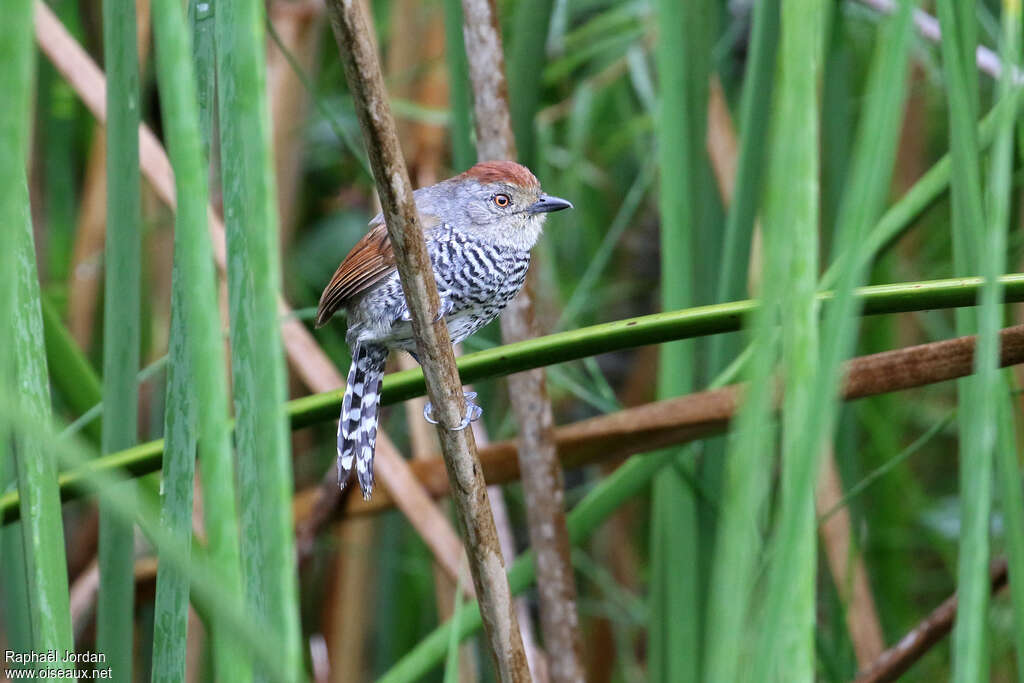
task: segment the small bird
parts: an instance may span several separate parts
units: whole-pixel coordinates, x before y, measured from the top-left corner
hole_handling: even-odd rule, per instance
[[[571,202],[544,194],[536,177],[527,168],[511,161],[480,162],[460,175],[413,192],[442,304],[438,317],[445,317],[453,345],[462,341],[493,320],[523,287],[530,260],[530,251],[537,242],[547,213],[572,208]],[[321,295],[315,325],[323,326],[342,307],[348,310],[346,340],[353,356],[338,424],[337,441],[339,486],[343,489],[354,464],[363,496],[368,500],[374,487],[373,460],[378,420],[380,391],[387,355],[391,349],[405,350],[416,358],[410,315],[396,268],[395,257],[381,213],[370,222],[370,230],[345,257]],[[480,417],[483,409],[471,402],[476,393],[465,392],[466,412],[458,430]],[[423,416],[436,425],[429,402]]]

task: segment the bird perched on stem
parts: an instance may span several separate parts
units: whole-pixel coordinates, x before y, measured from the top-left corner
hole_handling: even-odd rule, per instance
[[[530,258],[530,251],[538,239],[547,213],[573,207],[569,201],[544,194],[535,176],[525,167],[510,161],[482,161],[462,174],[414,192],[441,303],[440,316],[445,317],[452,343],[459,343],[493,320],[523,287]],[[394,254],[381,213],[370,222],[370,230],[351,250],[325,288],[319,303],[315,325],[323,327],[340,308],[348,309],[346,340],[353,354],[337,432],[339,486],[343,488],[354,466],[364,498],[370,498],[374,483],[373,460],[379,412],[380,388],[389,349],[405,350],[416,357],[411,318],[399,279]],[[481,416],[483,410],[471,401],[476,395],[467,391],[465,416],[457,429],[463,429]],[[436,425],[429,402],[424,411],[425,418]]]

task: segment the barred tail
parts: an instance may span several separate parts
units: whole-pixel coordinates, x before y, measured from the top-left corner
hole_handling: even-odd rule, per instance
[[[354,351],[338,426],[337,441],[339,487],[344,488],[354,463],[361,491],[365,499],[369,499],[374,486],[373,461],[379,410],[379,393],[388,351],[385,347],[373,344],[357,344]]]

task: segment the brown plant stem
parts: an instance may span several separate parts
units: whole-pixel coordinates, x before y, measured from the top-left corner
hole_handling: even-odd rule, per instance
[[[272,124],[272,138],[282,246],[289,243],[295,230],[303,158],[305,149],[303,142],[303,126],[309,106],[310,94],[275,41],[269,41],[267,48],[267,86]],[[319,49],[324,19],[323,6],[313,2],[268,2],[268,18],[285,48],[306,73],[312,73],[315,67],[315,57]]]
[[[548,674],[553,683],[569,683],[585,680],[571,552],[565,516],[564,483],[554,439],[554,421],[543,368],[511,375],[508,380],[510,400],[519,426],[518,452],[531,546],[536,555],[541,628],[548,656]],[[463,0],[464,40],[473,90],[478,160],[515,159],[517,155],[508,102],[502,40],[495,3],[491,0]],[[502,340],[507,344],[539,336],[534,311],[535,272],[532,268],[522,291],[501,316]]]
[[[593,463],[689,442],[725,432],[739,402],[741,385],[730,386],[660,401],[559,427],[554,431],[559,459],[563,468],[570,469]],[[924,386],[965,376],[972,372],[975,337],[969,336],[908,347],[854,358],[846,364],[842,398],[846,401]],[[501,441],[480,450],[484,477],[492,484],[510,482],[519,478],[515,441]],[[430,494],[437,497],[447,495],[448,491],[440,460],[436,457],[412,464],[413,473]],[[1024,364],[1024,324],[1001,330],[1000,367]],[[388,496],[375,496],[370,502],[353,500],[344,512],[344,516],[372,514],[394,505]],[[296,520],[305,517],[311,492],[302,492],[297,498]]]
[[[104,128],[98,127],[89,148],[82,187],[82,195],[76,219],[74,240],[69,271],[68,304],[68,328],[80,347],[87,352],[91,349],[98,301],[99,283],[102,278],[102,256],[104,248],[106,224],[106,137]]]
[[[412,318],[413,331],[429,394],[439,417],[438,435],[466,541],[466,545],[484,627],[500,681],[529,681],[529,674],[511,594],[471,430],[453,431],[462,421],[463,401],[461,385],[446,324],[435,315],[440,308],[433,272],[406,168],[401,153],[376,51],[360,3],[330,0],[328,8],[339,51],[366,144],[402,286]]]
[[[93,560],[70,587],[69,598],[73,632],[77,640],[86,636],[86,630],[94,625],[96,602],[99,590],[100,572],[98,562]],[[147,592],[154,591],[157,568],[157,558],[153,556],[141,556],[134,561],[134,573],[136,585]]]
[[[958,601],[956,592],[944,601],[893,646],[881,654],[868,669],[860,671],[853,683],[888,683],[896,680],[951,631],[957,610]],[[991,593],[995,593],[1008,584],[1008,566],[1005,558],[1000,558],[992,562],[990,569]]]
[[[862,553],[853,540],[853,524],[848,506],[842,505],[822,522],[818,528],[829,570],[844,610],[844,616],[858,666],[866,667],[879,656],[884,649],[884,638]],[[835,458],[834,450],[829,446],[824,454],[818,479],[815,500],[816,513],[822,517],[841,504],[843,496],[842,484]]]
[[[377,474],[387,490],[393,492],[399,507],[433,553],[438,562],[454,577],[458,576],[458,558],[461,554],[460,541],[446,518],[416,481],[407,464],[384,433],[378,433]],[[37,0],[35,7],[36,39],[41,49],[100,123],[106,120],[105,94],[106,88],[104,74],[42,0]],[[291,366],[307,386],[318,393],[344,387],[344,380],[304,325],[293,316],[287,303],[282,297],[279,301],[283,341]],[[173,209],[176,205],[173,174],[166,152],[148,126],[140,125],[140,162],[142,173],[161,200]],[[224,271],[226,258],[223,222],[211,208],[208,214],[215,259],[219,270]],[[331,509],[336,501],[336,485],[329,490],[324,489],[323,509]],[[300,551],[304,539],[299,537]]]
[[[98,126],[89,148],[79,210],[77,215],[68,290],[68,328],[80,346],[87,351],[92,347],[92,336],[102,277],[102,261],[106,231],[106,131],[102,126]],[[136,0],[137,41],[140,72],[145,70],[150,44],[150,9],[148,0]]]
[[[442,6],[431,3],[421,3],[416,0],[398,0],[390,14],[390,34],[394,36],[407,35],[417,31],[420,38],[416,41],[393,41],[388,50],[385,67],[391,95],[411,100],[426,108],[444,108],[448,100],[448,82],[444,62],[444,29]],[[396,127],[409,173],[415,184],[421,187],[436,184],[440,179],[446,141],[445,127],[418,122],[397,120]],[[404,403],[407,431],[413,460],[432,457],[436,451],[436,437],[433,427],[422,418],[427,401],[424,396]],[[473,589],[468,572],[468,560],[463,560],[460,573],[461,579],[457,582],[435,565],[433,569],[436,605],[439,619],[445,621],[452,616],[459,593],[473,595]],[[473,643],[464,643],[459,646],[458,676],[461,683],[472,683],[478,679],[478,667]],[[415,369],[419,366],[409,354],[397,354],[397,364],[402,369]],[[504,532],[499,515],[494,512],[497,501],[492,490],[488,492],[500,542]],[[481,433],[475,428],[482,424],[478,421],[473,423],[477,444],[481,443]],[[368,12],[367,21],[372,32],[372,17]],[[503,557],[511,557],[506,552],[502,543]],[[454,353],[460,356],[460,348],[456,346]],[[524,642],[529,662],[529,651],[524,637]]]

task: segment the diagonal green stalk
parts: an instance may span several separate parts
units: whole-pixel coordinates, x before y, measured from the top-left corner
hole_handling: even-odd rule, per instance
[[[782,409],[781,497],[769,573],[767,613],[756,644],[751,680],[777,680],[781,661],[785,663],[788,681],[809,681],[814,679],[814,655],[815,541],[813,523],[813,481],[809,489],[801,475],[812,467],[816,453],[799,442],[801,422],[815,411],[814,385],[819,351],[818,313],[815,293],[818,256],[819,178],[818,132],[820,128],[816,87],[821,74],[824,4],[810,0],[782,0],[777,105],[778,116],[774,122],[769,184],[766,200],[764,231],[766,271],[776,273],[775,283],[765,282],[765,301],[780,309],[782,374],[786,389]],[[784,604],[771,592],[780,577],[789,574]]]
[[[946,154],[924,173],[905,195],[886,211],[866,237],[868,258],[872,259],[880,254],[884,249],[915,224],[915,219],[948,189],[952,173],[952,154]],[[998,105],[977,124],[977,142],[979,151],[983,151],[991,145],[995,136],[998,110]],[[838,256],[822,278],[820,287],[827,289],[834,286],[842,258]],[[1014,87],[1004,97],[1013,102],[1011,106],[1018,107],[1024,92],[1024,88]]]
[[[171,479],[167,490],[165,523],[179,536],[190,536],[190,525],[183,518],[181,486],[191,486],[182,480],[180,460],[193,458],[193,440],[177,430],[191,430],[190,418],[197,415],[199,456],[203,483],[205,523],[210,557],[229,593],[240,595],[241,569],[226,381],[216,297],[216,280],[207,223],[207,172],[203,160],[190,45],[184,8],[177,0],[158,0],[153,5],[158,81],[169,152],[174,169],[178,203],[175,227],[175,279],[172,284],[176,318],[171,346],[176,358],[187,357],[185,365],[172,367],[170,393],[175,402],[168,404],[168,436],[173,450],[168,451]],[[181,662],[168,660],[182,649],[185,589],[173,577],[165,577],[165,589],[177,594],[173,605],[168,597],[160,603],[170,611],[156,615],[157,623],[166,628],[156,652],[155,678],[173,677]],[[214,666],[218,678],[245,681],[248,677],[248,659],[217,615],[211,615]],[[182,380],[191,383],[191,391],[178,385]]]
[[[705,626],[705,677],[709,680],[727,680],[737,675],[743,620],[750,599],[760,531],[756,523],[766,492],[765,466],[753,460],[754,452],[743,452],[736,441],[727,461],[724,454],[729,442],[720,438],[706,443],[710,455],[702,462],[702,480],[722,491],[723,511],[718,517]],[[750,53],[741,96],[739,122],[741,137],[734,198],[727,212],[715,301],[727,301],[741,298],[747,290],[751,240],[761,194],[766,141],[772,118],[771,87],[775,73],[779,17],[779,0],[765,0],[753,6]],[[746,348],[755,359],[750,379],[758,385],[765,383],[774,353],[774,336],[759,327],[771,324],[759,314],[750,317],[759,330],[753,336],[767,343]],[[763,424],[765,406],[751,402],[737,422],[736,438],[751,439]],[[713,373],[721,369],[737,342],[718,335],[710,341],[708,363]]]
[[[851,354],[856,339],[858,315],[855,286],[866,277],[864,235],[880,213],[890,184],[902,120],[908,57],[912,36],[912,1],[904,0],[896,13],[886,22],[873,60],[866,91],[867,96],[836,221],[835,253],[847,255],[840,268],[835,300],[825,313],[817,359],[807,350],[797,349],[797,362],[809,361],[799,385],[790,372],[793,360],[786,365],[787,400],[795,387],[804,387],[803,403],[792,407],[789,421],[783,416],[783,473],[781,509],[773,546],[766,591],[765,625],[755,660],[765,665],[772,656],[785,667],[789,678],[794,660],[802,661],[804,668],[795,673],[797,681],[813,678],[813,653],[816,557],[815,545],[816,525],[813,502],[819,459],[825,444],[829,442],[835,423],[842,362]],[[787,648],[795,643],[801,655],[793,656]],[[769,676],[777,678],[779,674],[768,666]],[[778,627],[790,623],[790,633]],[[801,592],[794,600],[794,586]]]
[[[107,73],[107,168],[118,170],[107,179],[107,230],[105,246],[103,377],[103,400],[107,415],[102,428],[102,453],[107,454],[130,447],[137,442],[138,392],[135,375],[139,367],[140,342],[141,232],[140,177],[138,144],[139,106],[140,102],[135,8],[133,4],[103,3],[104,60]],[[100,582],[97,600],[96,645],[117,677],[131,680],[134,624],[134,530],[131,524],[125,525],[108,507],[99,507],[99,554]],[[135,496],[135,482],[126,483],[118,495]]]
[[[50,379],[64,400],[74,412],[83,415],[97,405],[102,403],[102,384],[96,372],[61,320],[60,316],[51,300],[45,294],[42,299],[42,309],[47,360],[51,373]],[[83,429],[86,434],[93,442],[100,443],[102,421],[97,419],[89,422]]]
[[[951,185],[953,220],[953,251],[954,269],[959,274],[972,271],[978,265],[977,246],[969,231],[984,223],[978,141],[975,124],[978,106],[977,82],[973,62],[975,47],[974,0],[940,0],[937,6],[940,20],[944,28],[941,46],[944,70],[946,77],[950,124],[952,170],[956,179]],[[961,42],[970,38],[968,45]]]
[[[0,146],[6,153],[0,164],[0,226],[4,232],[10,266],[4,305],[9,307],[2,348],[8,372],[13,369],[18,399],[26,412],[45,425],[51,413],[45,352],[42,339],[42,316],[25,166],[28,152],[32,63],[32,3],[27,0],[16,0],[6,5],[4,21],[0,22],[0,88],[6,100],[0,111]],[[33,650],[40,652],[73,650],[63,533],[55,458],[41,443],[42,434],[19,432],[14,435],[14,459],[22,513],[21,534]],[[39,668],[67,669],[67,664],[61,661],[38,663]]]
[[[963,452],[970,454],[971,466],[979,459],[975,482],[984,497],[990,498],[993,468],[1000,474],[1003,512],[1007,527],[1006,542],[1010,573],[1017,577],[1024,576],[1024,502],[1019,484],[1020,473],[1016,458],[1016,440],[1011,403],[1007,396],[1008,376],[998,370],[998,332],[1003,316],[999,301],[1001,294],[998,276],[1006,266],[1007,232],[1010,218],[1016,103],[1010,95],[1015,86],[1013,81],[1020,59],[1021,8],[1019,2],[1008,0],[1002,3],[1002,22],[1001,51],[1004,68],[999,85],[1000,103],[997,107],[997,130],[991,153],[986,200],[987,220],[977,239],[978,270],[985,278],[977,314],[978,343],[975,359],[975,375],[965,385],[969,387],[973,409],[969,416],[975,423],[964,433]],[[1024,586],[1011,584],[1011,600],[1015,621],[1014,642],[1017,653],[1019,679],[1024,680]],[[977,522],[981,535],[988,533],[988,515]],[[980,628],[985,629],[984,612]],[[968,463],[961,459],[961,467],[967,467]]]
[[[243,574],[248,603],[263,616],[280,640],[280,655],[286,671],[303,670],[291,504],[293,491],[289,433],[283,406],[286,399],[285,371],[277,309],[281,278],[278,260],[278,214],[270,151],[269,119],[265,79],[265,6],[260,0],[239,0],[218,5],[215,22],[221,169],[228,256],[228,278],[233,383],[237,424],[235,432],[242,526]]]
[[[774,75],[779,23],[779,0],[765,0],[754,5],[750,53],[740,104],[739,127],[741,137],[736,179],[736,192],[727,214],[720,271],[716,294],[716,301],[736,300],[746,293],[747,280],[746,276],[754,225],[761,192],[767,137],[772,115],[771,87]],[[712,344],[712,358],[719,358],[711,363],[715,368],[723,362],[721,344]]]
[[[774,118],[770,186],[765,210],[763,304],[750,319],[754,347],[749,368],[749,388],[729,440],[709,605],[708,676],[711,680],[771,679],[774,675],[773,653],[764,653],[759,642],[759,655],[749,661],[748,626],[751,617],[770,473],[775,428],[770,414],[774,383],[773,373],[780,350],[786,350],[783,360],[787,381],[793,382],[783,410],[784,434],[792,430],[794,410],[806,407],[807,363],[816,355],[816,317],[813,274],[817,252],[817,108],[815,88],[820,60],[821,6],[785,0],[781,8],[780,66],[777,97],[778,117]],[[772,624],[796,681],[810,678],[814,665],[801,632],[808,607],[813,604],[813,578],[794,565],[795,577],[786,594],[794,597],[793,612],[781,616],[788,619]],[[776,329],[781,317],[786,344],[780,346]],[[791,471],[793,453],[784,450],[784,465]],[[794,494],[792,482],[784,485],[784,496]],[[801,130],[798,140],[791,139],[788,130]]]

